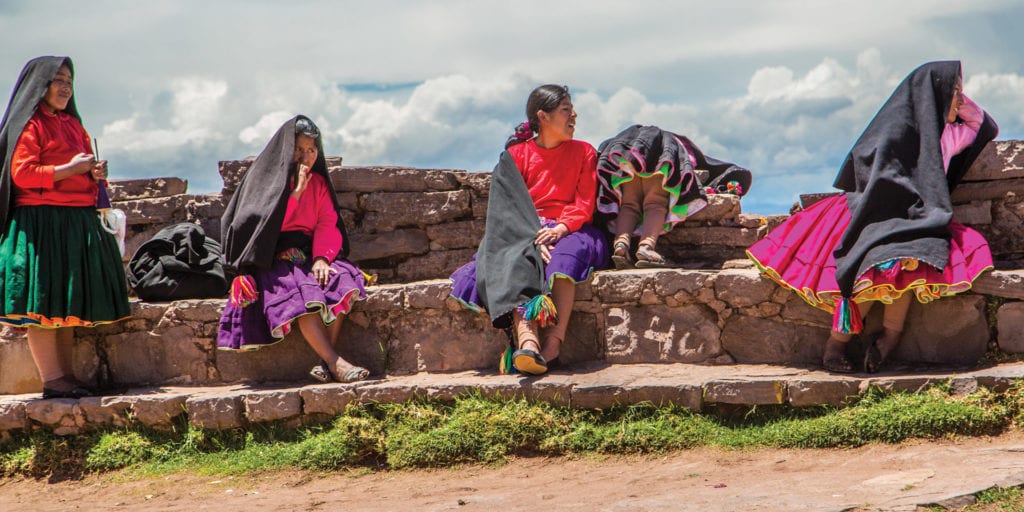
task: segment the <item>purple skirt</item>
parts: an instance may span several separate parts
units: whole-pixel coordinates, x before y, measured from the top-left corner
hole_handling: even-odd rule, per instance
[[[548,291],[556,277],[568,278],[577,283],[587,280],[593,271],[606,267],[610,257],[608,244],[602,233],[596,228],[588,224],[558,241],[551,253],[551,260],[545,267],[545,274]],[[476,254],[472,260],[452,273],[452,289],[451,296],[468,308],[477,312],[484,312],[485,308],[480,301],[476,285]]]
[[[333,323],[337,317],[348,313],[354,301],[365,298],[365,277],[355,265],[344,259],[335,260],[330,266],[334,270],[327,285],[322,289],[311,272],[311,261],[298,264],[286,260],[276,259],[270,269],[252,274],[257,286],[258,299],[245,307],[232,306],[230,299],[224,308],[220,322],[217,343],[220,349],[248,350],[256,349],[281,341],[290,331],[292,321],[302,315],[317,313],[326,325]]]

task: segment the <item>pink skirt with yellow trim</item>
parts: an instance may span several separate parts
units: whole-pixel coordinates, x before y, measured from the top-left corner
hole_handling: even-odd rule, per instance
[[[838,245],[850,220],[845,193],[822,200],[794,215],[748,249],[747,253],[764,275],[782,286],[793,290],[810,305],[832,313],[842,296],[836,279],[836,264],[832,253]],[[911,292],[923,303],[969,290],[974,280],[983,272],[992,268],[992,258],[987,242],[979,232],[952,220],[949,227],[951,233],[949,262],[941,272],[927,263],[908,259],[884,265],[873,267],[860,276],[855,283],[853,299],[856,304],[874,300],[889,303],[901,297],[904,293]]]

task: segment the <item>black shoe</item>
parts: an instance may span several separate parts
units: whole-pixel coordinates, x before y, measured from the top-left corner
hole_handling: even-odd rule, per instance
[[[47,383],[44,383],[42,394],[42,399],[65,398],[79,399],[85,397],[93,396],[93,392],[85,387],[82,383],[73,378],[63,377],[49,383],[60,387],[47,387]]]

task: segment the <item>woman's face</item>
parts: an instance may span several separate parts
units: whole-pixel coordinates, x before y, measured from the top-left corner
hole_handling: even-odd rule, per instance
[[[958,80],[954,90],[952,101],[946,118],[947,122],[952,123],[956,120],[959,108],[963,105],[962,86],[962,79],[958,78]]]
[[[577,115],[570,98],[566,96],[555,109],[550,112],[541,111],[537,113],[540,121],[540,131],[549,136],[553,135],[560,141],[569,140],[573,139]]]
[[[296,136],[293,162],[311,168],[317,159],[318,153],[315,140],[311,137],[300,134]]]
[[[66,107],[73,93],[73,85],[71,71],[67,66],[62,65],[59,69],[50,83],[43,99],[43,103],[50,112],[63,111]]]

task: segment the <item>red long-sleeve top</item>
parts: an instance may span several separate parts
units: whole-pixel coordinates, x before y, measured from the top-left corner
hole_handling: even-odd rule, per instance
[[[597,177],[597,153],[590,144],[577,140],[566,141],[551,149],[546,149],[537,145],[534,140],[512,146],[508,150],[523,176],[539,216],[555,220],[574,232],[591,221],[596,201]]]
[[[27,123],[14,149],[11,166],[15,207],[41,205],[74,206],[95,206],[99,186],[89,173],[77,174],[55,182],[54,178],[55,166],[66,164],[78,153],[91,154],[90,137],[77,118],[63,112],[51,114],[40,106]]]
[[[285,216],[282,224],[281,231],[301,231],[313,237],[313,258],[324,257],[329,262],[333,261],[340,250],[343,242],[342,236],[337,227],[337,213],[334,208],[334,203],[330,196],[330,190],[321,174],[313,173],[306,187],[297,202],[289,193]]]

